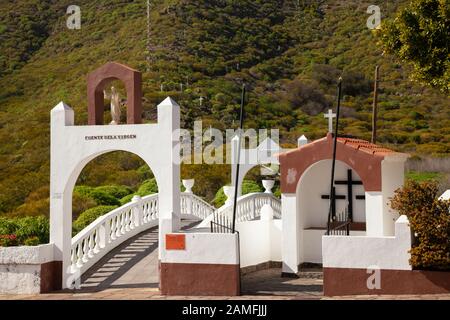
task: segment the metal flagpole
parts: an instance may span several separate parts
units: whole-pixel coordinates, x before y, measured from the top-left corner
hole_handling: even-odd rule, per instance
[[[336,153],[337,141],[340,110],[340,105],[342,86],[342,79],[340,76],[338,83],[338,97],[337,102],[336,123],[334,137],[333,151],[332,166],[331,174],[330,195],[330,202],[328,216],[327,234],[329,235],[330,233],[330,228],[332,216],[332,207],[334,200],[335,195],[334,194],[334,181],[335,173]]]
[[[233,211],[232,232],[233,233],[235,233],[236,214],[237,206],[238,183],[239,175],[240,160],[241,142],[241,134],[243,127],[244,114],[244,110],[245,98],[246,90],[245,83],[242,87],[241,103],[240,112],[240,127],[238,131],[238,143],[237,160],[235,186],[234,198]]]

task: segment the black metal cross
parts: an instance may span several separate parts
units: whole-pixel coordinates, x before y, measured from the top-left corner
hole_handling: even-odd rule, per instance
[[[343,195],[336,195],[336,189],[334,186],[332,190],[331,203],[331,212],[333,219],[336,217],[336,200],[345,200],[347,196]],[[324,199],[330,199],[330,195],[321,195],[321,198]]]
[[[347,180],[342,181],[342,180],[335,181],[336,186],[337,185],[347,185],[348,207],[348,216],[351,222],[352,220],[353,222],[353,186],[356,185],[363,185],[362,181],[357,181],[352,179],[352,170],[348,168],[347,173]],[[356,200],[365,200],[365,195],[356,195]]]

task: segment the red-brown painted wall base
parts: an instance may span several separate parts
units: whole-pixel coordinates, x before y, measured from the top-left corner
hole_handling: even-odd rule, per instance
[[[366,269],[330,268],[323,268],[323,283],[325,296],[359,295],[402,294],[439,294],[450,293],[450,272],[439,271],[405,270],[380,270],[381,279],[380,284],[381,289],[373,289],[371,290],[367,288],[367,279],[374,273],[368,274]]]
[[[160,290],[163,295],[180,295],[203,296],[209,295],[218,296],[236,296],[240,294],[240,269],[239,265],[207,264],[164,263],[160,263]]]
[[[40,291],[42,293],[47,293],[52,291],[61,290],[62,286],[62,261],[53,261],[51,262],[45,263],[41,265],[41,269],[40,278],[41,278]]]

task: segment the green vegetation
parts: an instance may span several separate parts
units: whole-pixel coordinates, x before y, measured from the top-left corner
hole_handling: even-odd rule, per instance
[[[397,191],[395,196],[392,201],[392,207],[408,217],[412,229],[415,235],[413,246],[410,252],[411,256],[410,263],[415,268],[421,269],[444,270],[450,270],[450,217],[449,213],[450,201],[438,200],[438,187],[436,182],[426,182],[418,183],[410,180],[403,188]]]
[[[48,243],[49,239],[49,223],[47,218],[43,217],[8,218],[0,217],[0,246],[29,245],[35,245],[41,243]]]
[[[443,173],[433,172],[419,172],[411,171],[406,174],[406,178],[413,181],[418,182],[429,181],[431,180],[438,181],[443,177]]]
[[[435,89],[408,81],[412,67],[398,63],[378,45],[378,33],[366,28],[367,6],[378,3],[383,9],[383,21],[396,15],[397,9],[406,5],[410,0],[393,2],[384,10],[385,1],[333,0],[322,1],[242,0],[163,0],[151,1],[151,51],[147,61],[146,36],[146,0],[78,0],[82,13],[82,30],[67,30],[65,10],[71,1],[38,0],[6,1],[0,3],[0,212],[9,217],[48,216],[49,180],[49,111],[61,100],[75,109],[75,123],[80,126],[87,123],[86,74],[108,61],[118,61],[143,72],[143,105],[147,123],[156,120],[156,105],[169,95],[181,105],[181,127],[191,129],[195,120],[202,119],[204,128],[211,126],[219,129],[236,128],[238,118],[240,83],[245,80],[250,90],[245,126],[255,128],[279,128],[282,145],[296,145],[296,139],[303,133],[311,140],[325,136],[328,126],[321,113],[334,106],[337,78],[342,75],[344,80],[344,92],[340,131],[344,134],[370,140],[373,73],[375,65],[380,65],[379,119],[378,128],[379,143],[396,150],[445,158],[450,154],[450,122],[448,96]],[[114,152],[96,158],[85,167],[76,184],[92,188],[99,185],[126,186],[132,191],[120,197],[109,190],[73,193],[74,218],[89,209],[101,205],[119,205],[130,198],[144,182],[153,178],[151,171],[140,158],[124,152]],[[182,178],[196,178],[194,192],[211,202],[219,188],[230,181],[230,170],[228,165],[182,165]],[[124,97],[125,93],[122,85],[114,83]],[[448,67],[448,57],[441,61]],[[204,96],[203,105],[198,102]]]
[[[450,42],[450,6],[448,0],[413,0],[410,4],[401,9],[396,18],[385,25],[382,38],[384,45],[389,53],[393,53],[401,60],[411,64],[414,68],[413,77],[418,80],[431,86],[439,88],[444,92],[450,92],[450,52],[448,43]]]
[[[89,209],[84,212],[74,221],[73,226],[73,234],[75,235],[80,231],[82,230],[99,217],[111,211],[117,207],[115,206],[98,206],[93,208]]]

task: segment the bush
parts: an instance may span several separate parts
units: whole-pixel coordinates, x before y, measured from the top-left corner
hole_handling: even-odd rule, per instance
[[[96,205],[120,205],[119,199],[130,192],[132,190],[125,187],[122,189],[118,186],[104,186],[95,188],[87,186],[77,186],[74,190],[74,194],[79,194],[77,195],[88,197],[96,201]],[[120,195],[117,197],[114,195]],[[119,196],[123,194],[123,196]]]
[[[154,178],[147,180],[141,185],[136,193],[138,195],[142,197],[148,195],[156,193],[158,193],[158,188],[157,183],[155,178]]]
[[[24,243],[25,246],[36,246],[40,244],[40,241],[38,237],[34,236],[32,237],[30,237],[25,240]]]
[[[73,224],[73,233],[74,235],[81,231],[82,230],[99,217],[117,208],[117,206],[99,206],[89,209],[84,212],[77,218]]]
[[[96,187],[95,190],[96,191],[102,192],[112,196],[117,199],[120,199],[132,193],[132,189],[126,186],[122,186],[112,185],[110,186],[104,186]]]
[[[408,218],[415,237],[411,253],[410,264],[415,268],[421,269],[442,270],[450,270],[450,216],[449,212],[450,204],[449,200],[437,200],[438,192],[438,186],[436,182],[432,181],[428,181],[419,183],[414,181],[409,180],[402,189],[397,190],[391,204],[394,209],[398,210],[401,215],[406,215]]]
[[[13,218],[12,219],[0,218],[0,246],[26,245],[27,239],[30,246],[33,245],[48,243],[49,239],[49,222],[47,218],[43,216],[37,217]],[[29,239],[34,238],[33,241]]]

